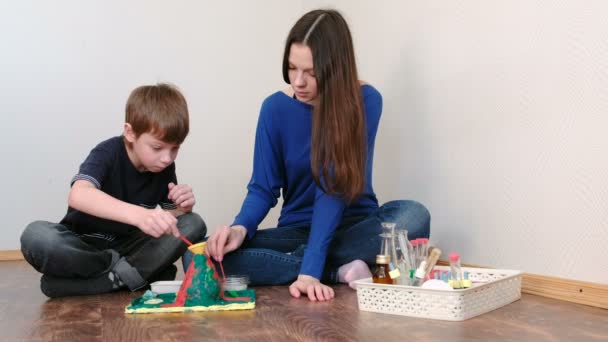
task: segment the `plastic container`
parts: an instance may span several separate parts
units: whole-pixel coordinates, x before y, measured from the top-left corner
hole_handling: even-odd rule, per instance
[[[359,310],[423,318],[456,321],[462,321],[496,309],[513,302],[521,298],[521,287],[522,271],[510,270],[475,268],[465,268],[461,269],[469,273],[469,278],[474,282],[472,287],[467,289],[448,290],[426,289],[418,287],[403,285],[389,285],[373,283],[371,278],[356,281]],[[450,267],[436,266],[435,269],[447,271]]]
[[[152,291],[158,294],[169,293],[177,293],[182,285],[182,281],[180,280],[176,280],[172,281],[160,281],[154,282],[150,284],[151,288]]]
[[[223,287],[225,291],[239,291],[246,290],[248,287],[249,281],[249,277],[245,275],[227,275],[224,282]]]

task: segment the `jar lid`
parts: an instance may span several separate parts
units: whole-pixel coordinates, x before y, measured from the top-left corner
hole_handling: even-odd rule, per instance
[[[376,258],[376,263],[379,264],[388,264],[390,261],[390,257],[387,255],[377,255]]]
[[[227,275],[225,279],[225,282],[231,284],[241,284],[245,285],[249,284],[249,277],[246,275]]]

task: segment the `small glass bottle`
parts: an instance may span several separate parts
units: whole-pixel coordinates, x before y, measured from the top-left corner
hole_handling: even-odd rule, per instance
[[[393,284],[393,280],[389,274],[389,264],[390,260],[389,256],[385,255],[376,255],[376,266],[374,270],[373,277],[373,283],[389,284]]]
[[[449,257],[450,259],[450,280],[449,282],[453,289],[458,289],[462,287],[462,282],[463,278],[460,260],[459,253],[451,253]]]

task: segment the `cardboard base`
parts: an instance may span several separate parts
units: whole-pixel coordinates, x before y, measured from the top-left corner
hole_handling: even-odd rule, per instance
[[[177,306],[172,306],[176,299],[176,293],[159,294],[155,297],[150,299],[146,299],[139,297],[133,300],[125,309],[125,313],[130,313],[134,314],[141,313],[159,313],[168,312],[172,313],[183,312],[210,311],[250,310],[255,308],[255,290],[244,290],[242,291],[226,291],[226,297],[230,298],[243,297],[250,297],[251,301],[226,301],[222,299],[218,299],[214,302],[207,305]]]

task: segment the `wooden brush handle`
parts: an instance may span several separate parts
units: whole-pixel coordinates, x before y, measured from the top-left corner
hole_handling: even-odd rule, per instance
[[[425,271],[425,278],[429,275],[432,269],[433,269],[441,255],[441,250],[438,248],[433,248],[430,253],[430,254],[427,259]]]

